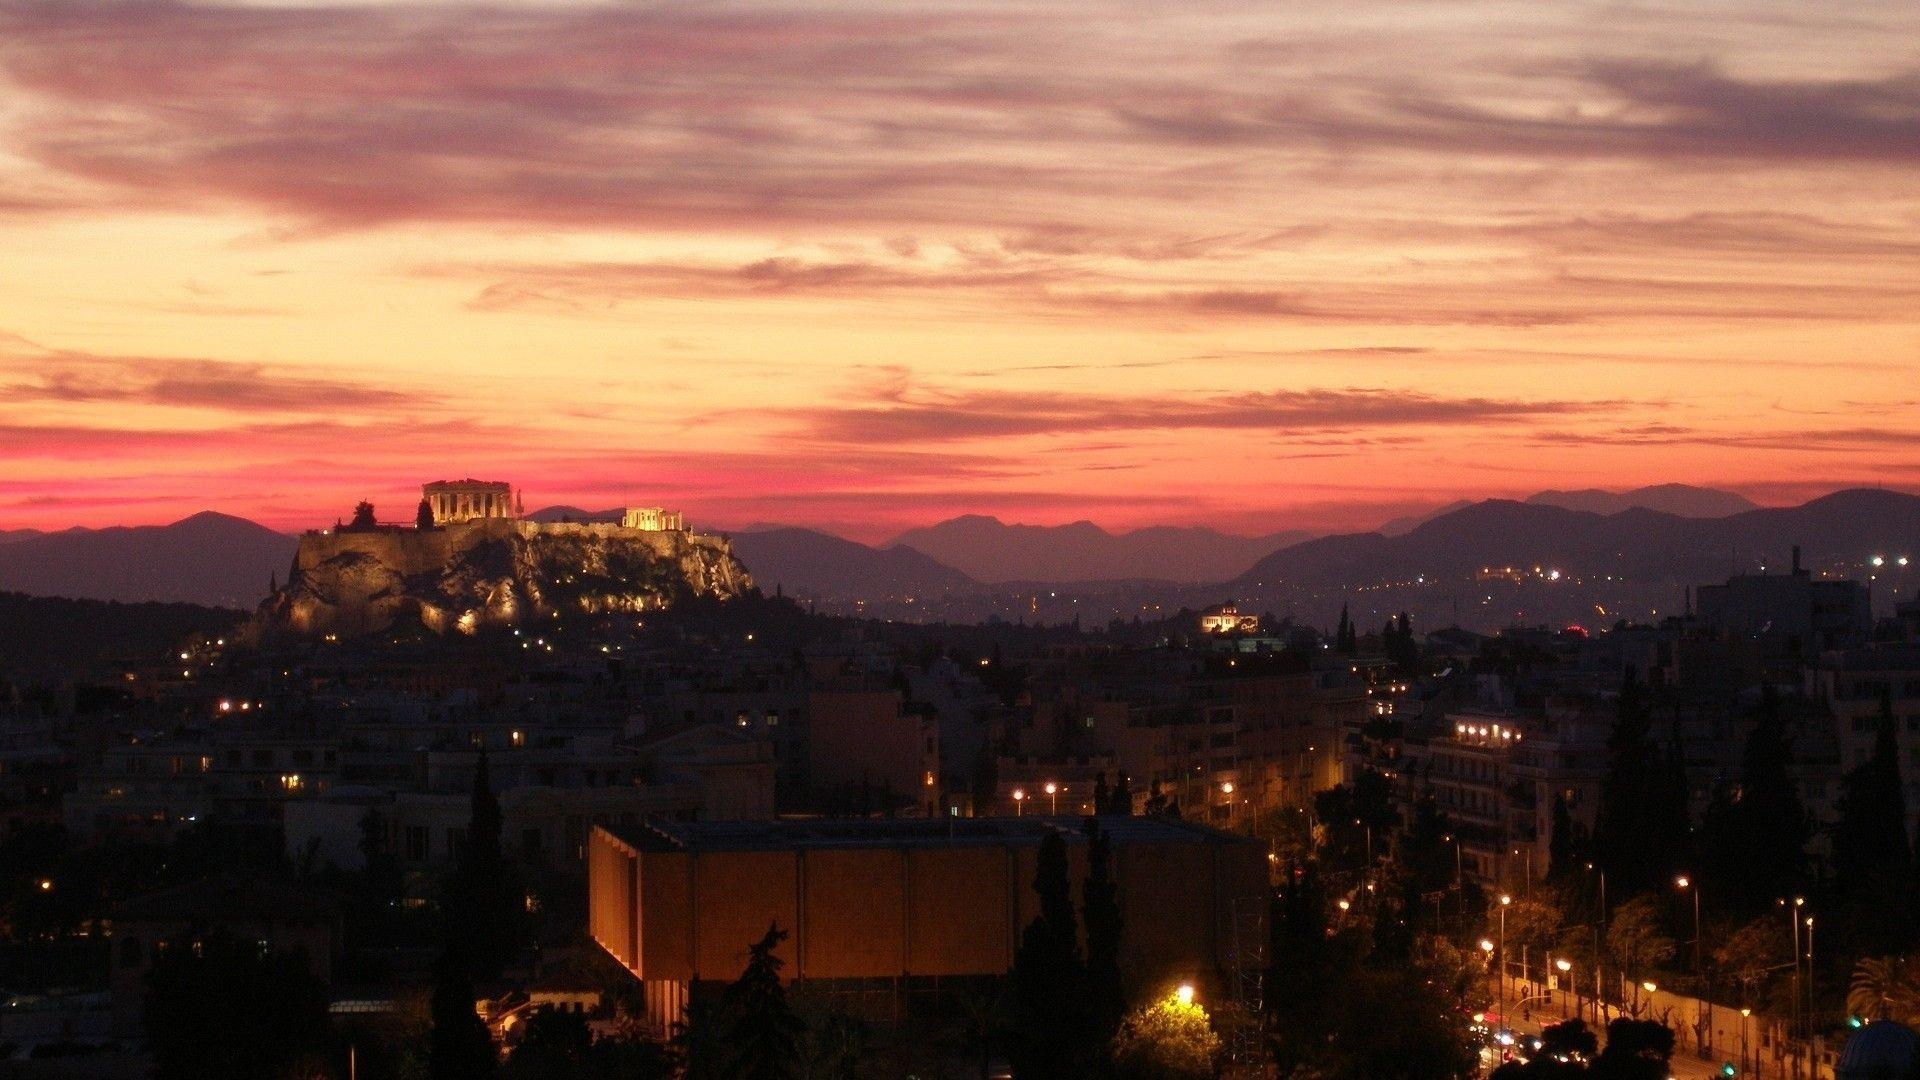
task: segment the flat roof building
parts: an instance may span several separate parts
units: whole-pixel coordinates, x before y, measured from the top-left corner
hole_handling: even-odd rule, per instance
[[[594,830],[588,852],[590,934],[645,985],[650,1018],[663,1028],[678,1020],[693,982],[731,981],[743,970],[750,946],[774,923],[792,935],[777,948],[787,979],[899,985],[909,979],[1004,975],[1010,969],[1022,930],[1039,912],[1033,881],[1042,838],[1057,833],[1067,843],[1072,894],[1078,907],[1086,870],[1083,818],[1064,817],[659,822]],[[1179,820],[1113,816],[1099,819],[1111,838],[1123,922],[1122,963],[1142,980],[1209,978],[1256,964],[1265,936],[1268,877],[1264,848],[1251,839]]]

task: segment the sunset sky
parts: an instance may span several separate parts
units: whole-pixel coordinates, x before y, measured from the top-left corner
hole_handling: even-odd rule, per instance
[[[0,528],[159,523],[211,508],[287,529],[330,522],[366,496],[386,518],[411,519],[420,481],[465,475],[514,481],[533,505],[671,505],[701,524],[809,523],[870,540],[961,512],[1039,523],[1210,524],[1238,531],[1353,528],[1457,498],[1677,481],[1724,486],[1775,503],[1860,484],[1920,488],[1920,10],[1914,0],[1645,3],[1293,0],[575,4],[0,2]]]

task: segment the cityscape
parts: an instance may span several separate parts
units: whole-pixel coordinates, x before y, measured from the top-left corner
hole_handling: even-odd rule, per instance
[[[0,1080],[1920,1080],[1920,68],[1912,0],[1798,8],[1752,0],[1102,3],[1015,0],[0,0]]]

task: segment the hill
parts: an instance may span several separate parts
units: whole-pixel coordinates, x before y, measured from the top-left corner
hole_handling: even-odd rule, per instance
[[[967,515],[900,534],[889,545],[910,547],[981,582],[1083,582],[1142,578],[1187,583],[1222,580],[1240,573],[1267,554],[1307,538],[1310,534],[1297,531],[1250,537],[1225,534],[1206,527],[1152,527],[1115,534],[1085,520],[1061,526],[1009,525],[991,516]]]
[[[841,600],[861,600],[914,595],[975,584],[969,576],[909,546],[877,548],[809,529],[788,527],[734,534],[734,551],[764,592],[771,593],[778,588],[794,594]]]
[[[271,577],[285,578],[297,545],[296,539],[241,518],[205,511],[167,525],[68,530],[25,537],[0,545],[0,588],[34,595],[135,602],[178,602],[225,608],[250,608],[268,594]]]
[[[165,654],[194,633],[213,636],[231,631],[245,617],[243,612],[184,604],[130,603],[34,596],[5,592],[0,594],[0,673],[11,675],[46,675],[61,679],[97,673],[114,660],[129,659],[143,662]]]
[[[259,607],[260,629],[301,634],[361,635],[415,620],[436,633],[463,632],[567,614],[636,613],[661,610],[691,597],[736,598],[753,588],[725,538],[681,531],[650,531],[603,523],[544,523],[500,518],[475,518],[425,529],[401,528],[339,529],[302,536],[289,581]]]

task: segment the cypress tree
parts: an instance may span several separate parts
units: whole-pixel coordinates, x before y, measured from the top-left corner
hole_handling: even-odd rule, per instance
[[[1086,1045],[1084,1014],[1085,975],[1078,950],[1076,921],[1071,901],[1065,844],[1058,833],[1049,831],[1040,844],[1033,887],[1039,898],[1039,914],[1025,929],[1015,959],[1011,980],[1013,1024],[1008,1054],[1015,1080],[1074,1080],[1085,1075]]]
[[[1873,750],[1868,758],[1844,777],[1838,819],[1833,830],[1833,851],[1837,883],[1844,889],[1857,889],[1877,873],[1899,874],[1907,868],[1910,854],[1906,832],[1906,811],[1899,770],[1896,730],[1890,690],[1883,691]]]
[[[797,1080],[801,1073],[800,1041],[805,1033],[805,1025],[791,1009],[778,973],[785,964],[773,951],[789,935],[773,924],[761,940],[750,947],[750,958],[740,977],[725,990],[720,1008],[728,1026],[728,1042],[733,1057],[726,1075],[734,1080]]]
[[[501,842],[502,818],[498,801],[492,790],[487,752],[483,745],[478,756],[472,789],[468,833],[448,888],[446,911],[449,947],[461,951],[468,975],[484,979],[497,976],[519,952],[525,928],[524,900],[517,878],[503,857]]]
[[[1662,887],[1678,855],[1672,848],[1671,808],[1675,805],[1673,759],[1659,750],[1652,738],[1651,710],[1635,673],[1629,670],[1623,679],[1617,703],[1617,719],[1608,740],[1609,772],[1603,783],[1593,843],[1595,861],[1604,867],[1620,897]],[[1684,841],[1685,788],[1682,782],[1678,795]]]
[[[486,1080],[496,1074],[497,1056],[490,1034],[476,1012],[474,988],[461,952],[449,947],[437,963],[430,1005],[431,1030],[429,1040],[427,1069],[430,1080]]]
[[[1807,815],[1791,773],[1792,747],[1777,694],[1771,685],[1765,686],[1760,707],[1743,749],[1740,785],[1732,802],[1724,837],[1703,828],[1708,845],[1723,844],[1733,856],[1725,869],[1732,903],[1753,912],[1768,906],[1774,898],[1793,893],[1803,877],[1804,849],[1810,832]]]
[[[1082,913],[1086,928],[1086,973],[1090,1044],[1096,1058],[1103,1058],[1106,1047],[1118,1029],[1125,1012],[1126,1002],[1119,963],[1122,916],[1118,900],[1118,889],[1112,873],[1112,850],[1110,837],[1093,817],[1084,822],[1088,843],[1088,867],[1082,893]]]
[[[1549,880],[1558,882],[1568,877],[1579,864],[1580,858],[1574,833],[1574,823],[1569,805],[1564,792],[1556,792],[1551,813],[1548,851],[1549,861],[1546,875]]]
[[[1327,1034],[1334,1028],[1339,996],[1333,992],[1339,976],[1336,950],[1327,935],[1326,900],[1314,871],[1309,867],[1294,867],[1280,887],[1270,894],[1268,964],[1264,979],[1265,1023],[1271,1054],[1283,1077],[1313,1066],[1323,1057]]]

